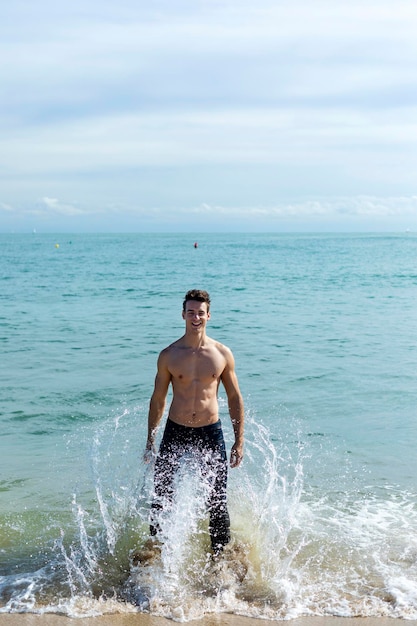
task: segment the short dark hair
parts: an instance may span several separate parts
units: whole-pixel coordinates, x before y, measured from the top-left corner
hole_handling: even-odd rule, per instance
[[[186,304],[188,301],[192,301],[205,302],[207,305],[207,309],[209,312],[210,306],[210,297],[207,291],[195,289],[192,289],[187,292],[184,299],[183,308],[184,312],[186,308]]]

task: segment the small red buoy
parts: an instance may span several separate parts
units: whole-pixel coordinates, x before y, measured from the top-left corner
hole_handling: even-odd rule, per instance
[[[194,244],[194,248],[198,248],[198,244],[196,241]]]

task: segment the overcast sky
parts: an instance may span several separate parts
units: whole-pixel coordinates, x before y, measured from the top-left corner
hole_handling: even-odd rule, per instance
[[[0,232],[153,231],[392,231],[417,230],[417,0],[161,0],[15,0],[1,3],[0,14]]]

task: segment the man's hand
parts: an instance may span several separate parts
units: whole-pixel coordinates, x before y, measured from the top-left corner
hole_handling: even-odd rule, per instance
[[[146,445],[146,448],[144,453],[143,458],[145,464],[149,464],[153,462],[156,456],[156,450],[154,444],[148,441]]]
[[[231,451],[230,462],[230,466],[231,468],[235,468],[239,466],[243,458],[243,444],[237,444],[235,443],[232,447]]]

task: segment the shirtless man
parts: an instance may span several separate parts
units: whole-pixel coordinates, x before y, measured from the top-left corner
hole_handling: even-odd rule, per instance
[[[149,462],[156,453],[154,444],[156,432],[164,412],[169,385],[172,384],[173,396],[161,444],[156,458],[154,480],[154,499],[152,504],[150,532],[154,537],[160,530],[158,519],[162,510],[170,506],[173,498],[173,482],[182,456],[190,451],[198,461],[208,485],[207,504],[210,516],[209,527],[212,549],[216,555],[230,540],[230,522],[227,506],[226,492],[227,480],[227,458],[222,429],[218,414],[218,389],[221,381],[227,394],[229,412],[236,440],[231,450],[230,465],[233,469],[241,464],[243,453],[244,409],[231,351],[225,346],[206,335],[206,326],[210,316],[210,299],[207,291],[191,290],[185,296],[182,315],[185,322],[185,335],[160,352],[154,389],[150,403],[148,421],[148,435],[144,461]]]

